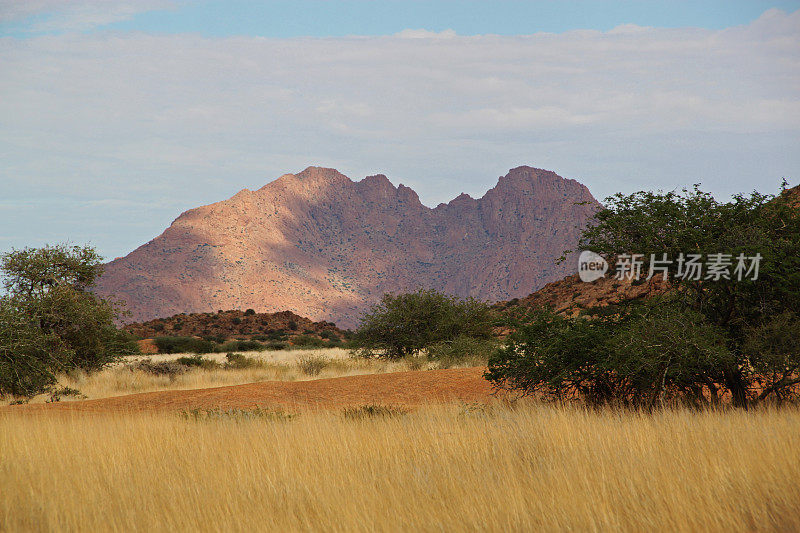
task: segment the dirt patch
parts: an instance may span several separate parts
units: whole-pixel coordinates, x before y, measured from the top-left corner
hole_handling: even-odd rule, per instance
[[[351,376],[308,381],[288,382],[277,381],[194,390],[152,392],[93,400],[11,406],[1,409],[36,412],[43,411],[113,412],[134,411],[165,411],[186,409],[268,407],[273,406],[290,409],[331,409],[368,404],[400,405],[407,406],[458,401],[470,403],[493,400],[491,385],[482,377],[485,367],[460,369],[446,369]]]

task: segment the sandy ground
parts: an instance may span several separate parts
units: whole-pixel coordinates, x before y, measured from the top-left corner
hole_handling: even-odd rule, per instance
[[[275,381],[193,390],[177,390],[152,392],[92,400],[9,406],[0,409],[35,412],[48,411],[89,412],[168,411],[191,409],[273,407],[293,410],[310,409],[333,409],[349,406],[372,404],[412,406],[434,403],[453,402],[487,402],[494,399],[491,386],[482,376],[485,367],[429,370],[362,375],[294,382]]]

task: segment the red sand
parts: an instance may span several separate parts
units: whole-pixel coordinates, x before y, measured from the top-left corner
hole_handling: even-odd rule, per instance
[[[482,377],[485,367],[416,371],[352,376],[306,381],[287,382],[277,381],[192,390],[176,390],[151,392],[92,400],[10,406],[1,410],[40,412],[66,411],[79,412],[166,411],[189,409],[273,407],[293,409],[327,409],[370,404],[414,406],[423,404],[449,402],[487,402],[493,398],[491,385]]]

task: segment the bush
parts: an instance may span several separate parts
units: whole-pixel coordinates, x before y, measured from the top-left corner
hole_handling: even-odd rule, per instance
[[[447,368],[458,365],[467,364],[471,366],[482,366],[487,364],[489,358],[497,348],[498,343],[493,339],[483,339],[470,337],[461,335],[450,341],[443,341],[430,346],[427,350],[428,358],[438,362],[440,368]]]
[[[293,331],[296,331],[298,328],[299,327],[297,322],[295,320],[291,320],[288,324],[289,329]]]
[[[498,387],[527,394],[539,393],[550,398],[564,400],[582,398],[592,405],[617,404],[651,408],[669,399],[683,399],[698,404],[706,403],[706,395],[711,387],[710,401],[718,401],[720,393],[715,384],[724,379],[720,371],[731,360],[724,335],[701,315],[673,301],[655,299],[645,303],[637,303],[600,317],[565,318],[545,309],[536,311],[508,337],[503,347],[490,358],[485,377]]]
[[[160,353],[168,354],[177,353],[196,353],[201,354],[212,353],[216,351],[217,347],[215,343],[211,341],[195,337],[175,336],[163,336],[161,337],[156,337],[154,341]]]
[[[291,341],[294,346],[302,348],[318,348],[326,346],[326,342],[320,338],[308,335],[298,335],[293,337]]]
[[[434,290],[421,290],[414,293],[395,295],[387,294],[362,317],[360,326],[353,335],[352,343],[356,354],[366,357],[380,356],[388,358],[400,358],[416,354],[438,343],[451,342],[458,337],[468,337],[478,339],[491,339],[493,318],[489,306],[472,298],[462,299],[445,295]]]
[[[218,351],[262,351],[266,349],[266,346],[260,342],[253,340],[233,340],[225,343],[218,348]]]
[[[255,310],[253,309],[247,309],[244,313],[245,316],[251,316],[256,314]]]
[[[144,359],[132,365],[126,365],[131,370],[137,370],[157,376],[167,376],[172,379],[187,372],[188,367],[175,361],[166,361],[155,363],[148,359]]]
[[[213,370],[218,368],[221,366],[215,361],[204,358],[200,355],[195,355],[193,356],[185,357],[180,357],[175,361],[179,364],[188,367],[193,367],[205,370]]]
[[[260,360],[243,355],[239,353],[228,353],[226,356],[226,362],[224,365],[224,369],[237,369],[256,368],[264,366]]]
[[[185,420],[198,421],[211,421],[228,420],[238,422],[252,420],[258,420],[277,421],[282,422],[291,420],[297,416],[295,413],[288,413],[278,410],[272,410],[256,407],[251,409],[242,409],[238,408],[224,409],[219,408],[209,409],[197,409],[183,410],[179,412],[179,416]]]
[[[299,369],[305,374],[311,376],[315,376],[320,374],[322,370],[328,366],[330,362],[327,358],[319,356],[311,356],[307,357],[302,357],[299,359],[297,364]]]
[[[287,348],[288,344],[284,342],[269,342],[264,345],[265,350],[283,350]]]
[[[403,407],[387,406],[375,404],[370,404],[357,407],[351,407],[343,409],[343,414],[344,418],[352,420],[361,420],[369,418],[394,418],[408,414],[410,410]]]

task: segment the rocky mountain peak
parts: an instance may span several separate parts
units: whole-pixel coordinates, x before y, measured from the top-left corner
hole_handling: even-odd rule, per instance
[[[554,262],[566,250],[576,246],[580,233],[599,206],[584,185],[541,169],[521,167],[513,169],[479,200],[464,194],[434,209],[423,206],[414,190],[401,184],[396,188],[385,175],[377,174],[356,182],[332,168],[310,167],[297,174],[287,174],[253,192],[244,189],[228,200],[186,211],[163,234],[124,257],[109,263],[97,286],[99,294],[125,300],[135,322],[182,313],[252,308],[261,313],[287,309],[315,320],[328,320],[342,327],[354,327],[361,313],[384,293],[408,291],[422,287],[495,301],[524,296],[572,272],[571,266]]]

